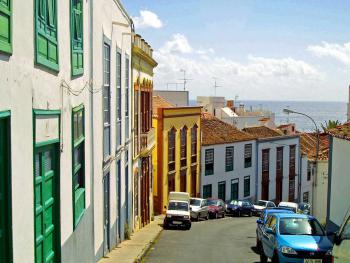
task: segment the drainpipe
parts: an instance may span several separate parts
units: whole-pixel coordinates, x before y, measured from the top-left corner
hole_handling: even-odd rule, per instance
[[[93,255],[95,259],[95,252],[96,250],[95,245],[95,241],[94,208],[94,153],[94,145],[93,141],[94,135],[94,119],[93,115],[94,111],[94,94],[91,92],[89,92],[90,108],[90,160],[91,164],[90,171],[90,190],[91,188],[90,197],[91,201],[92,219],[92,243],[93,241],[92,247],[94,248]],[[89,0],[89,19],[90,17],[89,26],[89,81],[93,87],[94,84],[93,79],[93,21],[93,0]]]
[[[255,162],[256,166],[255,177],[255,202],[257,202],[259,198],[258,197],[258,187],[259,183],[258,180],[259,176],[258,172],[259,162],[258,158],[259,154],[259,143],[257,139],[256,142],[256,155],[255,159],[256,158]]]

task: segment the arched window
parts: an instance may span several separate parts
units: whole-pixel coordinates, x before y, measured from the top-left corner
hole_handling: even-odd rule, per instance
[[[176,142],[176,129],[173,127],[168,133],[168,168],[169,172],[175,170],[175,159],[176,145],[175,140]]]
[[[197,161],[197,134],[198,126],[195,124],[191,129],[191,161],[192,163],[196,163]]]
[[[187,130],[188,130],[186,126],[185,126],[181,129],[180,133],[181,151],[181,167],[183,167],[187,165]]]

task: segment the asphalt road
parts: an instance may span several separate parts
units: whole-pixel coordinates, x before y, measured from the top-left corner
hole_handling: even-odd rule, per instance
[[[146,256],[143,262],[150,263],[185,263],[189,262],[194,263],[198,262],[203,263],[222,263],[226,262],[235,263],[252,263],[259,262],[259,256],[256,252],[255,244],[256,236],[255,232],[256,226],[256,217],[227,217],[222,219],[194,222],[192,223],[192,227],[189,231],[179,230],[165,230],[161,233],[159,238]]]

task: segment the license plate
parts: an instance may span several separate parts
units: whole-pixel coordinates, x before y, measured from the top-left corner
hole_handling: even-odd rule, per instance
[[[322,259],[304,259],[304,263],[322,263]]]
[[[182,222],[180,221],[173,221],[173,224],[178,225],[182,224]]]

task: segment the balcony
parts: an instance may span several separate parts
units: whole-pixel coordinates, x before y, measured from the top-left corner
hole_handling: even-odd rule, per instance
[[[155,130],[156,129],[152,128],[147,132],[143,133],[141,133],[140,140],[141,151],[140,155],[143,156],[147,156],[153,148],[155,145]]]

